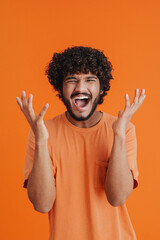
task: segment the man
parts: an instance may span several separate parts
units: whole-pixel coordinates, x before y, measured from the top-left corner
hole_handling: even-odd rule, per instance
[[[125,109],[120,111],[117,118],[106,113],[97,111],[97,105],[102,103],[103,99],[110,87],[112,66],[105,55],[99,50],[87,47],[73,47],[67,49],[61,53],[55,53],[46,71],[50,82],[58,92],[59,98],[61,98],[67,108],[66,112],[52,119],[48,120],[44,123],[43,119],[49,105],[47,103],[38,115],[35,115],[32,105],[33,96],[30,94],[27,102],[25,91],[22,92],[21,99],[17,97],[17,101],[21,109],[28,121],[31,127],[28,140],[24,178],[24,187],[27,187],[28,196],[34,207],[38,211],[44,213],[49,213],[50,233],[50,240],[132,240],[136,238],[125,204],[126,200],[133,190],[137,185],[138,172],[136,158],[136,142],[135,127],[130,121],[133,115],[144,101],[145,95],[145,91],[143,88],[140,94],[138,89],[136,89],[133,103],[130,105],[129,96],[125,94]]]

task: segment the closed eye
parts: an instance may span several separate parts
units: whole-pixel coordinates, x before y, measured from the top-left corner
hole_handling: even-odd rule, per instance
[[[95,79],[88,79],[87,82],[95,82]]]
[[[68,80],[64,82],[68,83],[76,83],[78,81],[74,79],[72,80]]]

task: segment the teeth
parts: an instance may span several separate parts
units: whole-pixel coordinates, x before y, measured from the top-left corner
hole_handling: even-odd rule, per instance
[[[86,96],[79,96],[81,97],[76,97],[75,100],[80,99],[88,99],[88,97]]]

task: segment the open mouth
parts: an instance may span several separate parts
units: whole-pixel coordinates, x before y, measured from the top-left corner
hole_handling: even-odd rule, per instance
[[[78,110],[82,110],[82,109],[86,108],[90,100],[91,99],[87,96],[78,96],[74,98],[73,101],[76,106]]]

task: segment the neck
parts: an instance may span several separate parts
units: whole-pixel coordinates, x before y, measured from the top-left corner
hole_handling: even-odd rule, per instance
[[[68,112],[66,112],[66,116],[69,122],[76,126],[80,128],[90,128],[94,126],[101,120],[103,113],[101,112],[95,111],[89,119],[82,121],[77,121],[73,118],[71,116]]]

